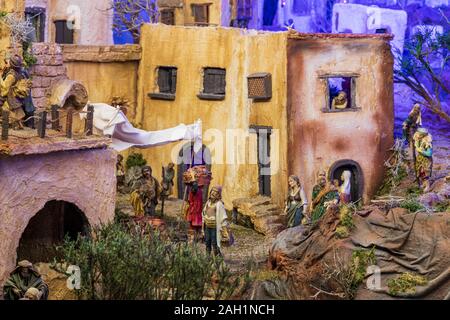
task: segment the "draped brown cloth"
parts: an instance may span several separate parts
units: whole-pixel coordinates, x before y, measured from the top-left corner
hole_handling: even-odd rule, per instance
[[[389,295],[387,287],[387,281],[405,272],[422,275],[428,280],[428,285],[421,287],[417,287],[414,294],[406,294],[399,298],[438,299],[450,299],[450,213],[435,213],[430,215],[426,213],[410,213],[404,209],[396,208],[386,212],[372,207],[370,214],[365,217],[354,215],[354,222],[355,226],[348,239],[336,239],[335,230],[339,223],[337,209],[328,209],[322,220],[311,228],[301,226],[283,231],[274,242],[269,253],[269,262],[271,267],[280,271],[295,282],[295,289],[290,285],[290,291],[296,291],[296,296],[300,299],[307,299],[312,297],[317,290],[312,289],[311,285],[323,284],[323,271],[327,266],[332,266],[336,259],[336,255],[349,264],[352,251],[356,249],[370,249],[375,247],[376,265],[380,269],[381,279],[381,287],[372,291],[366,288],[365,282],[359,287],[355,299],[388,299],[397,298]],[[267,294],[257,298],[271,298],[270,291],[262,290]]]

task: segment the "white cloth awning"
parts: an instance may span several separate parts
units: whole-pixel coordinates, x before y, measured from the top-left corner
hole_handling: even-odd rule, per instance
[[[131,147],[146,148],[163,145],[184,140],[194,141],[194,151],[197,152],[202,149],[202,124],[201,120],[197,120],[194,124],[190,125],[181,124],[175,127],[156,131],[146,131],[133,127],[121,110],[104,103],[90,103],[94,108],[94,127],[97,133],[110,136],[112,137],[112,147],[118,151],[123,151]],[[79,115],[83,119],[87,116],[84,112]],[[88,110],[86,105],[84,111]]]

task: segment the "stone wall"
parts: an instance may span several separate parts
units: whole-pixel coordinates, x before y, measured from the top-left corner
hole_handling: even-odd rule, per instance
[[[67,71],[63,63],[63,56],[61,47],[57,44],[43,43],[34,43],[32,49],[33,54],[37,57],[37,63],[31,68],[30,72],[32,79],[33,86],[32,87],[32,93],[33,101],[37,109],[48,107],[48,99],[50,98],[52,87],[58,82],[67,78]]]

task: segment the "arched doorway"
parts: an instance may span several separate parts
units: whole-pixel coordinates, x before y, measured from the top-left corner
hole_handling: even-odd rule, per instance
[[[55,256],[55,245],[61,244],[65,237],[75,240],[80,235],[88,235],[90,226],[87,219],[83,212],[74,204],[63,201],[58,201],[54,200],[48,202],[29,222],[21,237],[17,251],[17,261],[25,259],[34,262],[51,262]]]
[[[341,176],[343,171],[347,170],[351,172],[351,201],[355,202],[362,199],[363,194],[363,190],[364,184],[362,171],[360,165],[356,162],[352,160],[340,160],[333,164],[329,172],[329,177],[331,182],[335,179],[339,180],[339,183],[342,184]]]
[[[211,156],[209,148],[204,145],[202,146],[202,150],[194,153],[194,143],[186,143],[181,149],[179,153],[177,162],[178,166],[177,182],[178,198],[183,200],[183,195],[185,195],[185,185],[183,182],[183,173],[187,171],[189,168],[200,165],[205,165],[210,172],[211,168]],[[208,187],[203,189],[203,199],[206,200],[208,193]],[[185,200],[187,200],[187,195],[189,191],[187,189]]]

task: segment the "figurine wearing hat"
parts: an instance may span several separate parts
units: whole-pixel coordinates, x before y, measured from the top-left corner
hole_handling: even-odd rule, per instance
[[[31,97],[31,82],[27,73],[23,68],[23,61],[21,57],[17,55],[14,55],[6,61],[5,69],[3,70],[3,74],[0,78],[0,104],[3,110],[8,110],[10,113],[10,123],[20,129],[23,128],[23,121],[26,115],[26,112],[31,115],[34,111],[34,107],[30,99]]]
[[[414,163],[416,175],[419,185],[426,193],[429,189],[429,180],[431,176],[432,172],[432,137],[426,128],[419,128],[416,132],[413,137],[415,152],[415,163]]]
[[[19,300],[25,298],[29,300],[33,297],[33,300],[47,300],[48,296],[48,285],[43,281],[41,276],[29,261],[25,260],[19,262],[17,267],[13,271],[3,287],[5,300]]]

